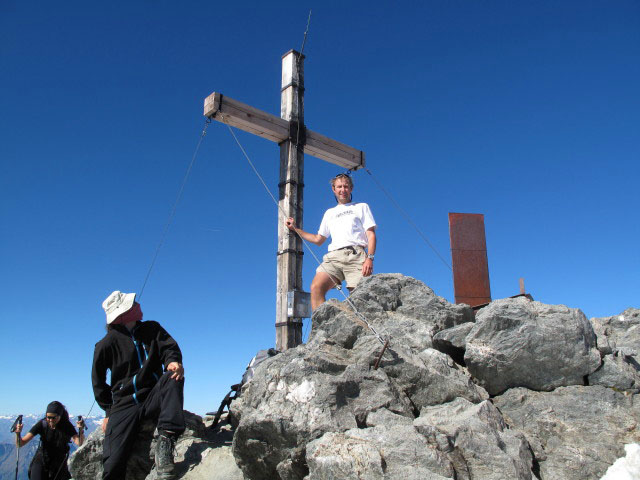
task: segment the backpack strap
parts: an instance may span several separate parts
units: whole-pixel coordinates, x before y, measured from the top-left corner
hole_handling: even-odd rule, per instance
[[[224,411],[225,407],[228,409],[231,403],[238,395],[238,391],[242,385],[240,384],[236,384],[231,386],[231,391],[226,395],[221,403],[219,408],[214,417],[213,423],[208,427],[212,430],[217,426]]]
[[[41,420],[42,427],[42,431],[40,437],[38,449],[42,458],[42,460],[46,467],[48,460],[45,447],[47,431],[48,431],[48,425],[46,419]]]
[[[49,428],[46,419],[42,419],[41,422],[43,431],[42,432],[40,436],[40,443],[41,447],[43,443],[43,437],[44,439]]]

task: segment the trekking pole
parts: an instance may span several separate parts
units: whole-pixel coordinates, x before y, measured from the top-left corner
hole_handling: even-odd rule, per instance
[[[80,415],[78,415],[77,418],[78,422],[80,422],[82,426],[81,428],[85,431],[88,430],[88,427],[87,427],[85,422],[82,416]]]
[[[16,433],[16,459],[15,480],[18,480],[19,457],[20,445],[21,440],[19,432],[16,432],[18,426],[22,426],[22,421],[23,415],[19,415],[13,424],[10,430],[12,433]]]
[[[18,480],[19,461],[19,456],[20,446],[18,445],[16,449],[16,463],[15,476],[15,480]]]

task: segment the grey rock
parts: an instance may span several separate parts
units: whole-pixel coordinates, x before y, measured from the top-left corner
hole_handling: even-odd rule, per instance
[[[634,357],[616,353],[607,355],[603,359],[602,365],[599,369],[589,376],[589,385],[600,385],[613,388],[619,391],[624,391],[632,393],[640,393],[640,366]]]
[[[399,424],[389,426],[381,425],[370,428],[349,430],[343,433],[328,433],[308,444],[306,457],[309,468],[308,480],[359,479],[373,479],[442,480],[455,478],[453,466],[446,456],[429,445],[425,437],[419,434],[412,426]]]
[[[599,353],[596,347],[596,339],[592,326],[581,311],[561,305],[547,305],[521,297],[517,298],[493,301],[478,312],[474,326],[466,338],[466,348],[464,359],[469,371],[492,396],[514,387],[525,387],[535,390],[548,391],[560,386],[584,384],[584,377],[597,370],[601,362]]]
[[[521,388],[512,389],[492,400],[502,413],[509,427],[523,432],[532,448],[539,467],[540,477],[546,480],[582,480],[599,479],[616,459],[624,455],[624,444],[640,441],[640,433],[637,428],[640,417],[640,399],[637,395],[623,394],[602,386],[570,386],[558,388],[551,392],[537,392]]]
[[[210,448],[203,451],[201,459],[193,468],[185,473],[181,478],[185,480],[245,480],[242,472],[236,464],[231,449],[231,445],[214,448]]]
[[[223,428],[215,433],[208,431],[200,417],[185,410],[185,417],[187,428],[184,434],[180,436],[175,446],[176,477],[191,480],[243,480],[241,470],[235,465],[231,451],[231,442],[232,434],[228,428]],[[156,480],[157,476],[154,466],[154,452],[155,442],[154,438],[155,422],[145,422],[141,427],[139,434],[133,444],[132,451],[127,464],[127,480]],[[102,478],[102,445],[105,437],[101,430],[97,428],[71,458],[69,464],[72,475],[75,480],[97,480]],[[214,462],[222,464],[214,469],[208,467]]]
[[[201,450],[201,457],[192,462],[185,474],[181,478],[184,480],[245,480],[242,472],[235,462],[231,447],[233,436],[233,431],[224,414],[215,432],[207,431],[205,433],[208,448]],[[204,425],[208,426],[212,423],[213,417],[205,417]]]
[[[305,480],[335,479],[354,480],[364,479],[381,480],[385,479],[384,468],[384,461],[379,448],[375,445],[362,439],[352,437],[344,433],[336,433],[330,432],[325,434],[319,439],[310,442],[307,446],[306,459],[309,466],[309,475],[305,477]]]
[[[104,438],[104,434],[99,427],[87,437],[85,438],[85,442],[71,456],[69,460],[69,469],[73,478],[79,480],[101,480],[103,471],[102,464],[102,447]]]
[[[348,299],[364,315],[374,328],[384,337],[402,338],[406,346],[413,349],[420,349],[432,346],[432,336],[439,331],[463,323],[473,321],[473,311],[468,305],[453,305],[437,295],[423,283],[413,278],[397,274],[379,274],[363,279]],[[313,314],[313,326],[331,322],[320,329],[349,349],[349,342],[353,342],[367,326],[362,322],[356,325],[351,325],[342,321],[333,321],[340,310],[347,316],[353,316],[352,310],[346,303],[328,302],[319,307]],[[314,336],[313,330],[310,339]]]
[[[412,410],[409,400],[390,383],[389,379],[382,369],[374,370],[366,363],[352,362],[350,352],[336,345],[324,344],[313,347],[303,346],[288,350],[260,365],[252,381],[243,388],[241,397],[232,405],[232,410],[240,419],[234,438],[233,449],[237,462],[247,477],[256,479],[265,478],[280,478],[284,475],[302,479],[306,473],[303,451],[298,448],[328,432],[336,431],[340,432],[363,425],[368,413],[381,408],[386,408],[401,415],[412,416]]]
[[[370,412],[367,416],[365,421],[366,427],[373,427],[381,425],[413,425],[413,417],[399,415],[384,408]]]
[[[475,320],[473,311],[468,305],[460,304],[451,304],[443,298],[436,295],[433,290],[420,281],[413,278],[399,274],[379,274],[364,279],[350,296],[350,300],[356,305],[357,309],[365,314],[385,313],[397,318],[390,327],[389,334],[394,338],[402,338],[407,341],[406,345],[412,348],[423,348],[430,345],[429,331],[436,333],[441,330]],[[374,323],[383,327],[385,319],[384,315],[374,315]],[[411,331],[411,335],[406,334]]]
[[[381,335],[391,335],[390,345],[382,357],[379,369],[373,368],[382,348],[380,341],[367,325],[345,302],[329,301],[314,312],[312,330],[308,344],[286,351],[260,364],[252,381],[243,387],[241,396],[232,406],[232,413],[238,423],[233,445],[234,455],[245,476],[252,479],[276,478],[287,479],[303,479],[309,472],[305,452],[308,444],[328,433],[341,434],[350,430],[385,427],[385,415],[412,419],[418,416],[421,408],[463,397],[472,402],[480,402],[488,397],[487,392],[473,383],[471,377],[446,355],[431,348],[433,332],[472,320],[472,312],[468,306],[449,304],[420,282],[397,274],[385,274],[366,278],[350,298],[369,323]],[[385,409],[385,414],[374,414]]]
[[[438,350],[450,356],[458,363],[465,366],[464,355],[466,347],[466,336],[470,333],[474,326],[474,323],[469,322],[450,328],[441,331],[434,335],[433,340],[433,347]]]
[[[473,402],[479,402],[490,397],[483,388],[473,383],[473,379],[448,356],[430,347],[415,354],[398,347],[396,353],[398,358],[393,360],[382,360],[381,366],[394,383],[406,394],[414,408],[416,415],[424,406],[435,405],[445,403],[460,397],[465,398]]]
[[[475,405],[461,397],[452,402],[423,409],[419,418],[414,421],[414,426],[442,452],[447,452],[456,470],[456,479],[481,479],[486,480],[519,479],[528,480],[532,479],[533,456],[529,445],[523,434],[517,431],[509,430],[501,414],[489,400]]]
[[[608,339],[606,325],[605,326],[606,319],[610,319],[612,317],[605,317],[601,318],[591,318],[590,321],[592,325],[597,341],[597,345],[598,349],[603,357],[614,352],[610,345]]]
[[[622,350],[625,354],[637,357],[640,353],[640,309],[630,308],[620,314],[608,317],[594,318],[590,319],[597,337],[598,347],[603,355]],[[636,359],[640,361],[640,357]]]

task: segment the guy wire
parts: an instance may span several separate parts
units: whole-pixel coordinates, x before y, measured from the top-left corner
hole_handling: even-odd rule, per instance
[[[311,16],[312,11],[310,8],[306,29],[304,33],[301,49],[296,61],[298,66],[297,70],[300,75],[300,63],[302,59],[304,49],[308,34]],[[297,118],[296,145],[300,146],[300,115],[298,114]],[[301,111],[301,105],[298,106],[299,110]]]
[[[302,56],[307,38],[307,37],[309,30],[310,21],[312,12],[312,10],[310,9],[308,17],[307,25],[305,30],[302,44],[300,52],[300,56]],[[298,62],[300,61],[300,57],[298,57]]]
[[[168,219],[165,225],[159,242],[138,296],[138,300],[141,298],[145,287],[163,244],[166,238],[167,233],[175,214],[179,202],[182,196],[184,189],[200,148],[202,142],[206,134],[207,128],[211,122],[211,118],[207,118],[195,150],[186,172],[184,176],[175,201],[170,212]]]
[[[89,416],[96,402],[95,397],[94,400],[89,411],[85,416],[84,418],[90,417]]]
[[[373,175],[369,169],[365,168],[365,170],[371,177],[381,191],[385,194],[395,207],[396,209],[400,211],[408,222],[417,232],[427,244],[434,252],[448,269],[452,271],[452,269],[448,262],[444,259],[422,231],[418,227],[408,214],[404,211],[388,192],[382,185]]]

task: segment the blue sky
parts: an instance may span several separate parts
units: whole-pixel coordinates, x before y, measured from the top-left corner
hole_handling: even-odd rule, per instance
[[[0,237],[0,342],[4,367],[0,380],[0,413],[35,413],[57,398],[75,413],[86,414],[93,402],[89,375],[94,344],[105,334],[101,301],[113,290],[139,291],[203,126],[202,100],[214,90],[274,114],[279,114],[281,55],[301,45],[309,8],[314,9],[305,50],[305,118],[307,127],[365,151],[370,170],[450,263],[447,212],[484,213],[493,299],[517,294],[520,276],[536,300],[579,308],[589,317],[617,314],[628,307],[640,307],[638,195],[640,102],[640,4],[634,1],[218,2],[26,2],[0,1],[0,187],[3,233]],[[216,408],[230,385],[237,382],[254,352],[274,345],[276,210],[224,125],[212,123],[141,301],[145,318],[159,320],[182,345],[187,378],[184,407],[200,414]],[[375,272],[399,272],[420,279],[449,301],[454,300],[451,272],[425,244],[365,172],[355,172],[355,200],[369,202],[379,226]],[[334,204],[327,181],[341,169],[311,157],[305,159],[305,228],[315,232],[324,210]],[[239,131],[238,136],[273,192],[277,192],[279,151],[273,143]],[[305,254],[304,281],[308,290],[316,264]]]

